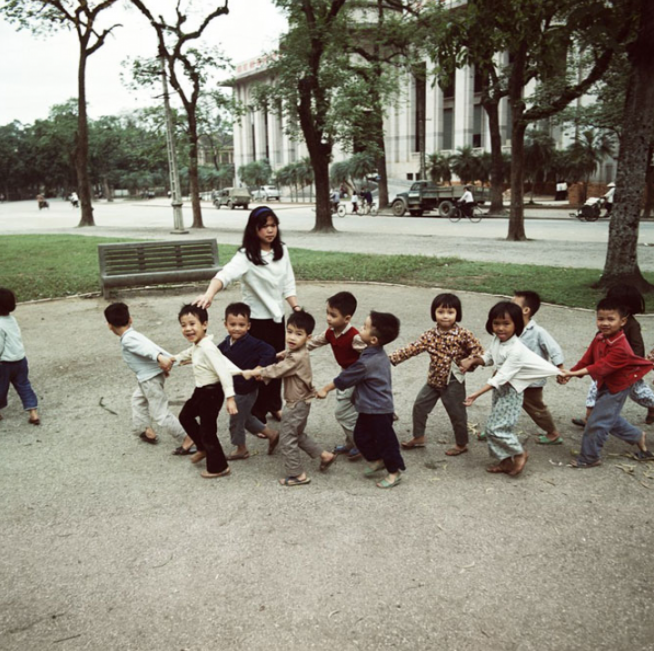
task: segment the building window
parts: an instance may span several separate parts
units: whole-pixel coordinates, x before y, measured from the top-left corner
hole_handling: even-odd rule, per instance
[[[453,149],[453,128],[454,124],[453,115],[453,108],[445,108],[443,111],[443,120],[442,122],[443,126],[442,149],[447,150]]]
[[[443,93],[443,97],[445,100],[449,99],[453,99],[455,94],[455,72],[453,71],[444,82],[440,86]]]
[[[473,123],[472,146],[476,148],[479,148],[483,146],[482,132],[483,118],[483,108],[479,103],[473,107]]]

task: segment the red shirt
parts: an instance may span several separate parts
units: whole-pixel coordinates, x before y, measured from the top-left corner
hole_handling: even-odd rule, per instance
[[[347,368],[359,360],[360,353],[352,347],[352,342],[355,336],[359,334],[357,328],[351,327],[337,338],[332,328],[328,329],[325,334],[325,338],[331,346],[332,350],[337,362],[343,369]]]
[[[605,383],[611,393],[617,393],[631,386],[649,372],[654,365],[653,363],[634,354],[622,330],[610,338],[598,333],[581,359],[571,370],[574,371],[586,368],[593,379],[597,381],[598,388],[601,388]]]

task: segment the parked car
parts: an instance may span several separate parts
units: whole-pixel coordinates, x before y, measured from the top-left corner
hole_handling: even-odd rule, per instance
[[[253,199],[257,201],[280,200],[280,194],[278,189],[274,186],[268,185],[264,185],[255,190],[253,194]]]
[[[252,198],[247,188],[235,188],[229,187],[218,191],[215,191],[213,195],[213,203],[218,208],[225,205],[231,209],[233,209],[240,206],[247,210]]]

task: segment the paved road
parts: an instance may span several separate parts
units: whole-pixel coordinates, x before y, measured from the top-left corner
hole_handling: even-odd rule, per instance
[[[519,262],[567,267],[604,268],[608,235],[608,221],[585,223],[569,217],[569,210],[554,208],[531,209],[527,211],[526,230],[529,241],[521,243],[506,242],[507,220],[500,218],[487,219],[478,224],[464,221],[454,224],[445,219],[382,216],[368,217],[349,215],[343,218],[334,218],[336,232],[331,234],[310,233],[316,219],[311,207],[304,205],[280,204],[274,206],[280,217],[284,239],[295,247],[319,250],[335,250],[352,252],[454,256],[476,261]],[[172,209],[165,201],[98,203],[95,207],[96,228],[76,229],[80,214],[66,202],[55,200],[48,211],[38,211],[34,201],[0,204],[0,229],[4,233],[55,232],[73,232],[86,235],[123,236],[169,239],[188,236],[171,235]],[[203,213],[205,229],[190,232],[192,237],[215,237],[222,243],[240,243],[244,221],[248,213],[241,210],[218,210],[206,202]],[[654,222],[643,222],[640,227],[639,263],[643,270],[654,271]],[[185,224],[191,221],[190,205],[184,205]]]

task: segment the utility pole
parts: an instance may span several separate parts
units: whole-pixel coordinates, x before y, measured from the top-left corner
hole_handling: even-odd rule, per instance
[[[165,65],[165,58],[161,51],[159,57],[161,64],[161,70],[164,104],[166,119],[167,151],[169,169],[171,196],[171,203],[173,210],[174,228],[171,234],[188,234],[189,231],[184,229],[182,209],[183,203],[181,199],[179,176],[177,165],[174,137],[174,130],[169,98],[168,87]]]

